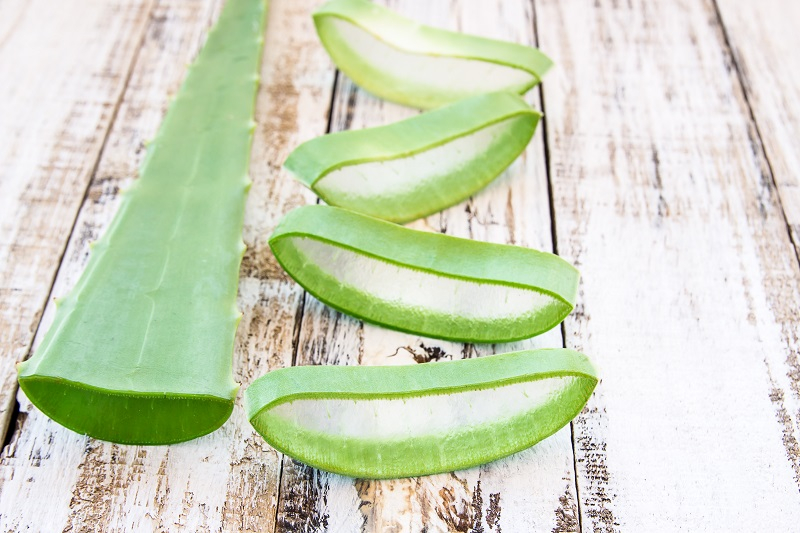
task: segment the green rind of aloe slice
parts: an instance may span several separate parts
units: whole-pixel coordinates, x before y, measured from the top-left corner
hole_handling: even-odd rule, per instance
[[[514,93],[500,92],[480,95],[389,125],[365,129],[340,132],[312,139],[296,148],[286,160],[285,167],[329,204],[398,223],[404,223],[442,210],[467,198],[488,184],[516,159],[528,144],[533,135],[541,116]]]
[[[348,366],[300,366],[273,371],[258,379],[245,392],[246,409],[252,425],[273,447],[292,457],[317,468],[359,478],[392,478],[433,474],[472,467],[504,457],[527,448],[556,432],[580,412],[597,384],[597,373],[585,355],[566,349],[553,349],[516,352],[474,359],[405,366],[370,367]]]
[[[314,12],[314,20],[320,40],[338,67],[358,85],[381,98],[423,109],[435,108],[477,94],[498,91],[508,91],[522,94],[539,83],[542,77],[552,66],[552,61],[537,49],[514,43],[448,31],[423,25],[366,0],[332,0]]]
[[[420,335],[464,342],[489,343],[508,342],[534,336],[556,327],[574,308],[579,275],[575,268],[556,255],[516,246],[480,242],[429,232],[418,231],[335,207],[316,205],[300,207],[285,216],[270,238],[270,247],[284,270],[317,299],[349,315],[387,327]]]

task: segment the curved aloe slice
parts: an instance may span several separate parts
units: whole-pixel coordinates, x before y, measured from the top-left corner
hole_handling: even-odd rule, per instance
[[[534,336],[555,327],[573,309],[579,274],[571,265],[554,255],[520,247],[479,242],[405,228],[394,224],[334,207],[315,205],[295,209],[281,221],[270,239],[270,245],[278,261],[293,278],[318,299],[343,312],[384,326],[426,336],[469,342],[505,342]]]
[[[33,358],[19,365],[19,382],[27,397],[49,417],[76,432],[119,443],[160,444],[189,440],[217,429],[230,415],[238,386],[232,376],[233,341],[239,315],[235,307],[239,265],[244,248],[241,238],[254,107],[266,10],[263,0],[228,0],[217,24],[187,76],[154,141],[150,145],[139,179],[124,196],[115,219],[93,249],[91,260],[70,295],[60,301],[54,322]]]
[[[483,358],[405,366],[369,367],[345,366],[302,366],[276,370],[256,380],[245,392],[246,409],[252,425],[276,449],[314,467],[354,477],[385,478],[424,475],[467,468],[498,459],[527,448],[556,432],[581,411],[597,383],[596,372],[585,355],[566,349],[515,352]]]
[[[365,0],[332,0],[314,13],[314,20],[320,39],[337,66],[361,87],[382,98],[415,107],[433,108],[478,94],[497,91],[509,91],[521,94],[538,84],[542,76],[552,65],[551,60],[536,49],[521,45],[427,27]]]
[[[386,126],[331,134],[313,139],[301,145],[291,153],[285,164],[286,168],[328,203],[394,222],[403,223],[437,212],[466,198],[492,181],[524,150],[531,138],[541,116],[516,95],[501,92],[478,96]]]

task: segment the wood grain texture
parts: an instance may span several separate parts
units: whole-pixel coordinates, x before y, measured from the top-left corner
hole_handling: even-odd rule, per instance
[[[717,0],[717,4],[730,46],[750,104],[786,216],[795,245],[800,251],[800,141],[800,63],[796,51],[800,45],[800,35],[797,30],[797,22],[800,18],[800,3],[776,0],[754,1]]]
[[[793,531],[800,518],[800,471],[798,467],[798,344],[800,275],[776,192],[712,1],[625,2],[570,0],[536,0],[540,41],[558,65],[543,88],[559,252],[582,270],[578,310],[565,324],[567,345],[594,356],[603,381],[574,426],[582,523],[584,531]]]
[[[551,438],[520,454],[482,467],[454,473],[410,479],[383,481],[356,480],[315,470],[284,458],[277,531],[481,531],[492,532],[579,531],[569,426]],[[448,210],[415,223],[413,227],[491,242],[511,243],[546,250],[552,250],[547,181],[541,128],[527,150],[498,180],[472,198]],[[534,340],[505,345],[473,346],[418,337],[365,324],[338,313],[307,296],[298,345],[297,364],[411,364],[444,359],[457,359],[533,347],[562,346],[558,328]],[[423,23],[528,44],[534,43],[532,6],[526,2],[487,2],[465,0],[427,3],[399,0],[386,5]],[[335,131],[386,124],[415,114],[415,110],[384,102],[356,88],[346,77],[340,74],[334,102],[331,129]],[[535,90],[528,99],[536,108],[540,107]]]
[[[19,394],[21,409],[14,437],[0,458],[0,530],[77,531],[271,531],[274,525],[280,458],[252,429],[238,401],[231,419],[217,432],[192,442],[164,447],[119,446],[79,436],[51,422]],[[283,212],[314,197],[282,173],[277,165],[299,141],[322,133],[326,126],[334,72],[324,52],[318,47],[309,15],[313,2],[277,0],[271,2],[256,119],[258,123],[251,162],[252,187],[245,216],[244,238],[248,248],[241,267],[239,306],[244,314],[237,335],[234,369],[236,379],[245,386],[268,369],[291,364],[294,328],[303,293],[276,265],[265,241]],[[223,2],[214,0],[162,0],[155,6],[133,74],[62,264],[52,295],[62,295],[74,284],[88,259],[88,244],[99,236],[116,211],[118,192],[134,180],[144,151],[144,141],[153,136],[165,112],[171,94],[175,92]],[[53,305],[48,305],[39,333],[44,334],[52,317]]]
[[[578,308],[566,322],[567,346],[587,352],[598,364],[602,381],[594,398],[570,428],[518,455],[480,468],[438,476],[375,482],[327,474],[281,457],[252,431],[239,404],[222,430],[193,442],[167,447],[116,446],[75,435],[43,417],[15,388],[12,363],[34,347],[52,319],[52,297],[35,332],[71,223],[81,209],[50,296],[64,295],[81,274],[89,248],[116,212],[118,192],[134,179],[145,148],[223,0],[159,0],[148,20],[148,3],[55,2],[0,0],[0,339],[1,421],[17,397],[21,407],[11,439],[0,454],[0,531],[580,531],[794,531],[800,515],[800,270],[786,227],[787,220],[798,244],[798,72],[793,67],[797,7],[788,2],[711,0],[645,1],[536,0],[515,2],[391,0],[387,5],[423,22],[519,42],[532,42],[537,27],[542,49],[558,63],[543,85],[556,243],[552,243],[543,126],[524,155],[496,183],[466,202],[414,224],[416,228],[543,249],[554,246],[583,272]],[[483,355],[520,348],[562,345],[558,329],[532,341],[499,346],[474,346],[424,339],[359,323],[307,298],[276,264],[265,241],[282,214],[315,198],[279,168],[293,146],[326,131],[334,70],[314,35],[309,15],[319,0],[273,0],[267,35],[244,236],[249,247],[242,264],[239,305],[244,314],[237,336],[235,373],[244,386],[269,369],[291,364],[296,351],[298,364],[406,364]],[[409,116],[415,111],[376,100],[339,76],[331,130],[369,127]],[[130,66],[134,69],[117,112]]]
[[[0,3],[0,184],[0,357],[0,432],[4,433],[13,409],[16,386],[15,363],[27,356],[60,259],[128,77],[131,65],[141,40],[151,3],[147,0],[81,1],[46,2],[38,0],[12,1]]]

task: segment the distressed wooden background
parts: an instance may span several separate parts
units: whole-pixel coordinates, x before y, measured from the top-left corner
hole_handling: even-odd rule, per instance
[[[247,206],[239,305],[243,312],[235,355],[235,377],[245,385],[268,370],[295,364],[401,364],[478,356],[520,347],[566,345],[591,355],[603,377],[591,402],[570,426],[528,451],[481,468],[422,478],[374,482],[317,472],[275,452],[250,428],[239,405],[221,430],[193,442],[167,447],[118,446],[79,436],[46,419],[16,388],[14,364],[31,354],[52,318],[53,299],[70,289],[86,264],[89,243],[100,235],[116,210],[118,192],[134,180],[145,148],[221,6],[221,0],[0,0],[0,431],[5,437],[0,460],[0,531],[412,531],[510,532],[800,531],[800,271],[797,246],[800,235],[800,2],[782,0],[393,0],[387,5],[428,24],[540,46],[558,65],[528,99],[547,116],[525,154],[485,192],[413,226],[471,238],[555,250],[582,270],[578,308],[559,330],[512,346],[461,345],[382,330],[333,312],[304,293],[278,268],[265,241],[282,214],[316,198],[281,170],[281,162],[296,144],[325,132],[383,124],[417,112],[367,96],[335,69],[315,37],[310,16],[318,0],[271,0],[251,172],[254,183]]]

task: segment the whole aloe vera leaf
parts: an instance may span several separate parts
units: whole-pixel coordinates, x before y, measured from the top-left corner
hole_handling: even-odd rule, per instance
[[[354,477],[385,478],[425,475],[472,467],[518,452],[553,434],[580,412],[597,384],[596,372],[585,355],[566,349],[547,349],[508,353],[482,358],[404,366],[369,367],[349,366],[300,366],[273,371],[256,380],[245,392],[246,409],[252,425],[276,449],[314,467]]]
[[[387,126],[335,133],[313,139],[297,147],[285,161],[285,167],[329,204],[399,223],[404,223],[439,211],[463,200],[482,188],[499,175],[527,146],[542,115],[531,108],[517,95],[505,91],[473,97]]]
[[[239,266],[244,249],[241,237],[245,199],[250,182],[247,174],[266,11],[264,0],[228,0],[149,148],[138,179],[123,196],[118,213],[101,239],[94,245],[88,265],[71,293],[57,304],[55,320],[33,358],[18,365],[19,384],[30,400],[53,420],[77,432],[113,442],[143,444],[164,444],[188,440],[216,430],[230,415],[238,386],[232,377],[232,355],[235,332],[240,316],[235,306]]]
[[[522,94],[540,82],[541,78],[552,65],[552,61],[537,49],[518,44],[447,31],[422,25],[366,0],[331,0],[314,13],[314,20],[320,40],[338,67],[361,87],[382,98],[410,106],[428,109],[486,92],[509,91]]]
[[[573,310],[579,276],[577,269],[558,256],[522,247],[481,242],[411,229],[335,207],[313,205],[294,209],[281,220],[270,239],[270,246],[277,260],[289,275],[319,300],[349,315],[390,328],[426,336],[465,342],[491,343],[518,340],[539,334],[559,324]]]

